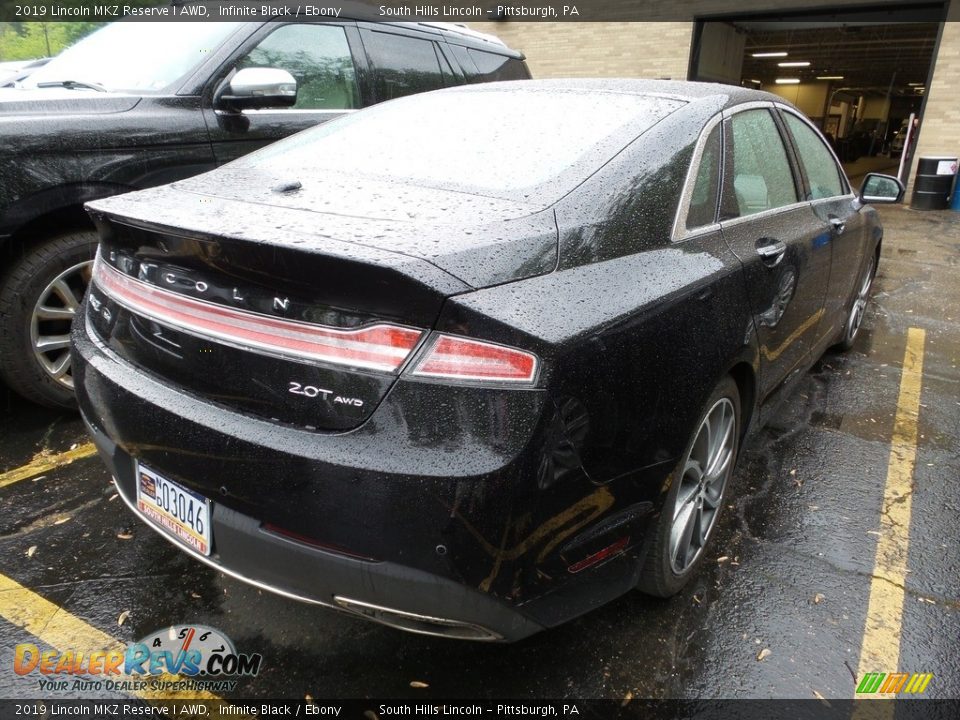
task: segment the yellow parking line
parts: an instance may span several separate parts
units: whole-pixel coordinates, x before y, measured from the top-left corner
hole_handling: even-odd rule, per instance
[[[7,472],[0,474],[0,488],[13,484],[22,480],[31,478],[75,461],[95,454],[96,449],[93,443],[85,443],[71,450],[52,455],[42,451],[35,456],[28,464]]]
[[[127,644],[116,638],[96,628],[8,577],[0,573],[0,617],[34,636],[45,644],[64,652],[68,650],[89,653],[105,650],[125,651]],[[148,689],[143,691],[135,691],[130,694],[148,700],[192,700],[221,701],[220,696],[204,691],[153,691]],[[157,675],[150,678],[160,681],[175,681],[180,678],[169,675]],[[218,708],[211,707],[211,714],[216,716]]]
[[[92,651],[123,649],[124,645],[118,640],[68,613],[57,605],[45,599],[6,576],[0,574],[0,615],[6,620],[40,639],[45,643],[61,650],[88,648]]]
[[[859,660],[858,679],[870,672],[898,672],[910,529],[912,485],[918,433],[917,424],[920,402],[924,353],[925,333],[923,329],[909,328],[908,333],[880,520],[880,534],[877,546],[864,632]]]

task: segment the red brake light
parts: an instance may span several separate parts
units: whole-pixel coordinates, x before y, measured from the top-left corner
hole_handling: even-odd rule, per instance
[[[538,369],[538,361],[535,355],[513,348],[464,338],[440,335],[411,373],[416,376],[499,383],[533,383]]]
[[[121,305],[138,314],[196,336],[235,345],[258,352],[391,372],[395,371],[403,364],[422,336],[422,331],[397,325],[381,324],[353,330],[347,330],[273,317],[227,307],[181,295],[146,283],[121,273],[98,257],[92,278],[99,288]]]

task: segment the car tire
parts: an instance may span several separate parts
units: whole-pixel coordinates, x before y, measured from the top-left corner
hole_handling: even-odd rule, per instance
[[[717,386],[706,403],[680,461],[671,474],[669,491],[652,531],[653,535],[638,582],[638,589],[653,596],[668,598],[680,591],[694,575],[716,530],[723,509],[726,492],[739,453],[742,416],[738,386],[731,376],[727,376]],[[723,436],[723,446],[710,448],[709,437],[719,427]],[[705,462],[709,472],[700,471]]]
[[[97,247],[97,234],[91,230],[77,230],[58,235],[28,248],[0,280],[0,375],[10,389],[28,400],[53,408],[74,408],[75,404],[70,366],[69,339],[70,325],[90,278],[93,258]]]
[[[855,293],[848,310],[841,340],[834,346],[838,351],[845,352],[851,350],[855,343],[864,318],[873,282],[877,269],[877,256],[872,254],[868,266],[858,280]]]

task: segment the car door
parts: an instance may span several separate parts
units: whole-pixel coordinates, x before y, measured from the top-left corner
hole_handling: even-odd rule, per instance
[[[760,103],[737,108],[724,119],[724,167],[720,219],[723,238],[741,261],[760,347],[759,398],[763,400],[795,373],[806,369],[806,360],[815,345],[829,280],[830,264],[830,244],[822,225],[802,195],[801,177],[794,166],[771,103]]]
[[[869,251],[869,229],[860,211],[860,206],[835,156],[823,139],[807,120],[788,108],[780,108],[779,112],[794,147],[812,211],[831,244],[831,267],[823,321],[819,335],[827,340],[835,337],[847,315],[846,308]]]
[[[205,115],[217,164],[223,164],[276,140],[343,115],[367,104],[362,81],[366,63],[355,24],[351,22],[295,23],[269,24],[242,46],[234,58],[215,76],[205,92]],[[298,91],[296,104],[292,107],[234,111],[218,105],[217,98],[235,71],[251,67],[279,68],[290,72],[297,81]]]

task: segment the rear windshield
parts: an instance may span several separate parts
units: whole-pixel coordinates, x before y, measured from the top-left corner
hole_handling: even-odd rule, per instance
[[[237,161],[239,165],[259,168],[267,172],[300,177],[339,171],[382,179],[520,200],[537,196],[560,197],[587,178],[627,144],[683,103],[679,101],[606,92],[508,89],[454,90],[419,95],[379,105],[301,133]]]

